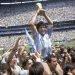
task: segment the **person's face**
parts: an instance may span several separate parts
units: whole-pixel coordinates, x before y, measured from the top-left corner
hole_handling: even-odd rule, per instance
[[[26,68],[29,69],[33,63],[34,62],[30,59],[29,58],[27,65],[26,63]]]
[[[10,64],[11,66],[15,66],[17,64],[17,60],[14,56]]]
[[[57,58],[51,58],[51,62],[50,65],[51,63],[51,68],[55,69],[55,68],[57,64]]]
[[[46,31],[46,27],[44,26],[40,26],[38,30],[41,35],[45,35]]]
[[[25,51],[23,51],[22,56],[26,57],[27,55],[28,57],[28,53]]]

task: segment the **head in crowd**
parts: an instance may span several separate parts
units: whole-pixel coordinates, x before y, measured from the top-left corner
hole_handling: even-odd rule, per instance
[[[38,62],[34,63],[30,68],[29,71],[29,75],[43,75],[44,71],[44,67],[43,66],[40,62]]]
[[[56,68],[57,62],[57,57],[55,55],[51,54],[49,56],[48,54],[47,60],[48,66],[49,64],[50,69],[52,69],[52,70]]]
[[[46,26],[44,22],[42,21],[40,21],[36,26],[37,29],[40,34],[43,35],[46,33]]]
[[[67,47],[67,51],[70,55],[72,49],[69,47]]]
[[[22,57],[24,57],[24,60],[28,55],[27,51],[25,51],[25,49],[22,53]]]
[[[11,61],[10,60],[10,65],[13,66],[17,65],[17,59],[14,55]]]
[[[75,65],[67,64],[64,66],[63,73],[64,71],[63,75],[75,75]]]
[[[12,75],[12,72],[9,64],[3,63],[1,64],[0,65],[0,75]]]
[[[60,53],[62,54],[63,53],[65,48],[64,45],[60,45]]]
[[[27,57],[22,63],[22,68],[25,69],[29,69],[33,63],[33,61],[29,58]]]

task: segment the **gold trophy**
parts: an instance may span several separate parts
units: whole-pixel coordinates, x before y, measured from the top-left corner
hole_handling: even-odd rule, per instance
[[[42,4],[40,3],[36,3],[36,9],[38,10],[39,9],[43,9],[42,6]]]

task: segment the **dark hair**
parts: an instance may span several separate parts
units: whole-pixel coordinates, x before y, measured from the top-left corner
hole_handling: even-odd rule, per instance
[[[72,53],[71,57],[73,57],[71,59],[72,63],[75,63],[75,53]]]
[[[45,26],[46,28],[46,24],[42,21],[41,21],[37,24],[36,25],[37,31],[41,26]]]
[[[5,73],[7,70],[8,74],[9,75],[13,74],[12,73],[11,69],[9,64],[5,63],[1,63],[3,64],[0,64],[0,69],[2,73]]]
[[[43,75],[44,69],[43,65],[39,62],[35,62],[30,68],[29,71],[29,75]]]
[[[26,65],[28,61],[28,59],[25,59],[22,63],[22,68],[25,69],[26,69]]]
[[[22,62],[22,68],[25,69],[26,69],[26,66],[30,58],[29,57],[25,57],[27,58]]]
[[[71,53],[71,48],[69,47],[67,47],[67,52],[70,53]]]
[[[73,69],[73,65],[69,64],[67,64],[64,66],[63,73],[64,71],[63,75],[68,75],[69,70],[72,70]]]
[[[51,63],[51,58],[57,58],[56,55],[50,54],[47,56],[47,62]]]

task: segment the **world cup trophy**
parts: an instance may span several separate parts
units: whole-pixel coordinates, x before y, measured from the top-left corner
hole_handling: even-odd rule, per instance
[[[42,6],[42,4],[40,3],[36,3],[36,9],[38,10],[39,9],[43,9]]]

